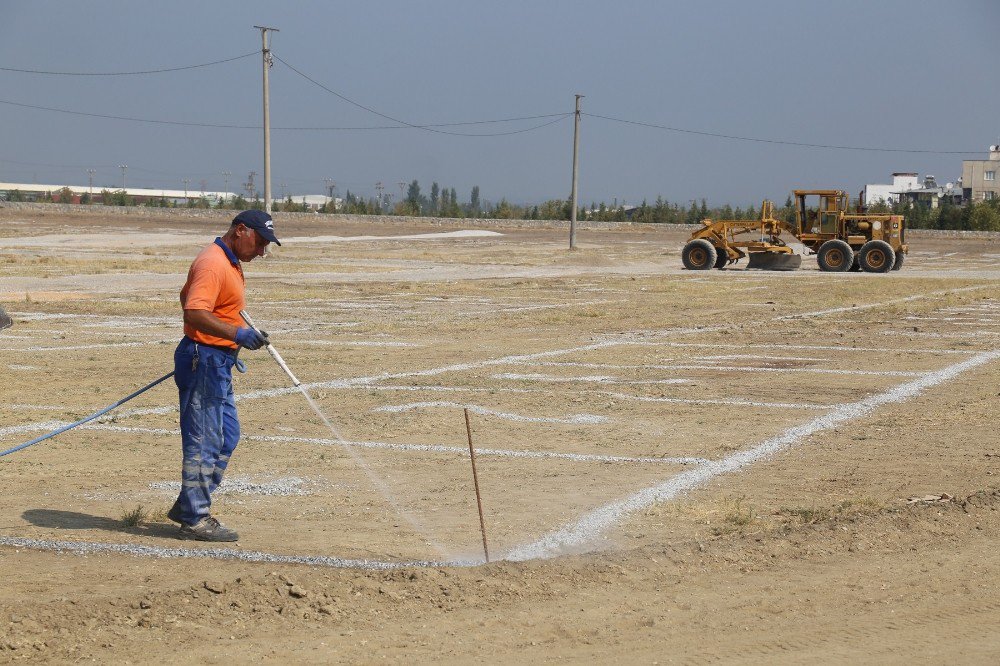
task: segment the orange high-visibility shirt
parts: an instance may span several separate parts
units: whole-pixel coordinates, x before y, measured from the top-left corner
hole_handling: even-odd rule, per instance
[[[197,256],[189,269],[187,280],[180,293],[181,306],[186,310],[206,310],[227,323],[240,327],[243,323],[239,313],[245,307],[245,278],[239,261],[223,244],[218,237],[214,243],[204,248]],[[206,334],[185,323],[184,328],[185,335],[199,343],[234,348],[238,347],[234,341]]]

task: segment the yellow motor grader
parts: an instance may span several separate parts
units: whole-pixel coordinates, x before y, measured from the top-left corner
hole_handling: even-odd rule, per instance
[[[839,190],[794,190],[795,223],[786,222],[773,218],[773,202],[764,200],[759,220],[702,220],[703,228],[696,230],[682,252],[682,262],[688,270],[720,269],[749,255],[748,268],[771,270],[795,270],[801,266],[801,255],[795,253],[780,236],[787,233],[816,255],[820,270],[827,271],[861,270],[878,273],[901,269],[908,248],[905,242],[905,221],[903,216],[867,214],[862,209],[855,213],[848,212],[849,199],[846,192]]]

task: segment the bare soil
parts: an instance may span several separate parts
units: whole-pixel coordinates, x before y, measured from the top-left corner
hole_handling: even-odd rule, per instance
[[[278,236],[295,240],[247,266],[249,309],[350,446],[348,452],[264,352],[243,352],[250,370],[234,379],[244,435],[213,508],[242,538],[227,551],[180,540],[165,514],[176,492],[180,463],[175,387],[167,381],[100,419],[0,459],[0,662],[329,663],[512,661],[666,663],[990,663],[1000,659],[1000,464],[996,409],[1000,388],[1000,240],[910,236],[911,253],[902,271],[884,275],[820,273],[810,257],[799,272],[683,271],[679,255],[687,234],[677,229],[582,231],[578,251],[569,252],[565,230],[495,229],[500,235],[407,236],[471,229],[316,221],[281,222]],[[177,296],[192,257],[223,230],[199,220],[56,215],[0,209],[0,301],[15,323],[0,334],[0,451],[89,415],[170,371],[181,329]],[[470,412],[492,560],[484,565],[462,407]]]

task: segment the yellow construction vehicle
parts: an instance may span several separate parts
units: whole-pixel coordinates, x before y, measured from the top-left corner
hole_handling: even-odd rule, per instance
[[[905,242],[905,221],[903,216],[866,214],[862,209],[852,213],[848,212],[849,198],[845,191],[838,190],[794,190],[795,222],[789,223],[773,218],[773,202],[763,201],[760,220],[702,220],[703,227],[694,232],[682,252],[682,262],[688,270],[720,269],[749,255],[748,268],[771,270],[795,270],[801,266],[801,255],[795,253],[780,236],[785,231],[809,250],[817,254],[817,261],[822,271],[863,270],[867,272],[884,272],[901,269],[908,248]]]
[[[854,213],[848,212],[849,201],[848,194],[841,190],[794,190],[795,222],[793,233],[800,242],[816,254],[820,269],[826,271],[863,270],[867,272],[882,273],[901,269],[908,248],[905,242],[905,218],[900,215],[867,214],[861,209]]]
[[[795,254],[780,237],[783,231],[792,233],[791,226],[773,217],[773,202],[763,200],[760,220],[715,220],[707,219],[702,221],[703,228],[696,230],[682,251],[682,262],[688,270],[705,270],[713,268],[722,268],[749,255],[748,267],[770,270],[796,270],[801,264],[801,255]]]

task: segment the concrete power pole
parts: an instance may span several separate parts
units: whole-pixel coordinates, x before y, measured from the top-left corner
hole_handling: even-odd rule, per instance
[[[223,203],[225,203],[228,195],[228,185],[229,179],[232,174],[228,171],[223,171],[222,174],[224,178],[224,186]]]
[[[124,191],[126,188],[126,172],[129,165],[123,164],[117,165],[122,171],[122,190]]]
[[[261,31],[262,41],[263,87],[263,117],[264,139],[264,207],[266,212],[271,213],[271,191],[270,150],[269,93],[269,69],[273,63],[268,44],[268,32],[279,30],[275,28],[262,26],[253,26]]]
[[[86,170],[88,174],[89,180],[89,192],[91,199],[93,196],[93,176],[96,170],[92,168]]]
[[[578,176],[578,156],[580,113],[580,101],[583,96],[577,93],[575,107],[574,136],[572,171],[571,204],[570,235],[569,245],[570,249],[575,249],[576,245],[577,196]]]

